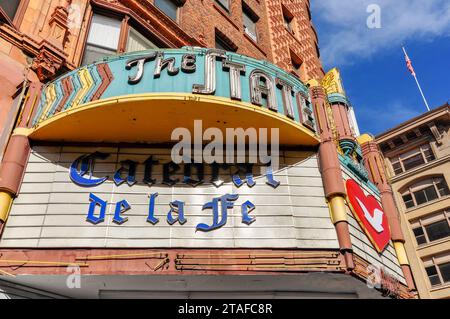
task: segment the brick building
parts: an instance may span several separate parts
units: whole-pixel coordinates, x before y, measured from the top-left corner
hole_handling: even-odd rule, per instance
[[[321,65],[318,38],[311,21],[309,0],[235,0],[10,0],[0,2],[0,85],[5,88],[0,95],[0,257],[1,287],[3,296],[40,297],[142,297],[279,296],[290,297],[411,298],[415,289],[404,247],[404,239],[383,169],[372,170],[382,156],[369,135],[361,135],[337,69],[325,73]],[[279,145],[278,166],[261,158],[255,163],[246,158],[231,163],[182,160],[174,163],[174,130],[185,127],[184,134],[197,138],[199,120],[202,145],[208,144],[202,129],[213,129],[216,135],[224,136],[230,127],[252,129],[272,145]],[[247,136],[243,138],[249,149],[257,143]]]

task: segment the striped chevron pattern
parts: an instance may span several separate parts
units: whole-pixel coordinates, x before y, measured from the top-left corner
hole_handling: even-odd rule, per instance
[[[33,119],[32,125],[34,126],[47,119],[59,113],[89,102],[100,99],[102,95],[113,81],[114,77],[109,66],[105,63],[101,63],[87,66],[69,73],[69,74],[50,83],[43,88],[39,104]]]

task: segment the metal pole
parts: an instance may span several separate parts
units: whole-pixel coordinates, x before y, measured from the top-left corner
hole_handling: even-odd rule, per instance
[[[414,75],[414,78],[417,84],[419,90],[421,94],[428,111],[430,111],[430,108],[426,99],[423,92],[416,75]]]
[[[417,86],[425,104],[428,111],[430,111],[430,108],[425,96],[419,82],[417,78],[417,76],[415,72],[412,73],[412,74],[416,82]],[[409,55],[408,57],[406,50],[404,46],[402,46],[403,51],[406,57],[409,59]]]

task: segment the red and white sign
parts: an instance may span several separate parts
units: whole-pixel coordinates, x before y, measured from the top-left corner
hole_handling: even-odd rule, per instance
[[[346,185],[348,201],[352,209],[353,214],[368,237],[378,252],[382,252],[389,243],[391,235],[386,214],[378,201],[373,195],[366,196],[360,185],[355,180],[350,179],[346,181]]]

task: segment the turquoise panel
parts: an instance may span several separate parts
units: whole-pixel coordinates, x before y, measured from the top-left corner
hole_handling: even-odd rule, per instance
[[[96,67],[97,63],[107,63],[112,73],[114,78],[103,94],[99,99],[104,99],[135,94],[158,93],[180,93],[191,94],[194,84],[204,84],[205,76],[205,57],[209,49],[187,47],[180,49],[164,49],[136,52],[118,56],[107,57],[95,64],[88,66],[89,71],[94,80],[94,83],[82,100],[83,104],[89,102],[101,84],[101,78]],[[241,75],[241,86],[242,102],[251,103],[250,94],[250,84],[249,75],[256,69],[264,72],[270,76],[275,84],[275,79],[279,78],[291,85],[295,93],[300,92],[309,97],[309,92],[307,88],[298,78],[270,63],[226,51],[227,60],[245,65],[246,69],[245,74]],[[140,82],[134,85],[128,83],[129,76],[134,76],[137,71],[137,67],[126,70],[127,61],[150,54],[156,51],[164,52],[164,59],[174,58],[176,67],[181,68],[177,75],[169,75],[166,69],[162,70],[160,77],[154,78],[155,60],[145,63],[143,76]],[[217,59],[215,64],[216,88],[214,95],[218,97],[230,98],[230,73],[223,69],[221,60]],[[63,110],[73,106],[73,99],[81,88],[81,84],[77,73],[77,69],[64,76],[70,76],[74,87]],[[192,54],[196,56],[196,71],[192,73],[184,73],[181,69],[182,56],[186,54]],[[285,115],[281,89],[275,88],[278,113]],[[296,121],[301,121],[296,99],[293,95],[294,115]],[[41,116],[36,116],[34,124],[38,122]],[[58,90],[58,94],[63,94],[62,90]],[[58,95],[58,102],[62,99]],[[56,82],[62,81],[60,77]]]

